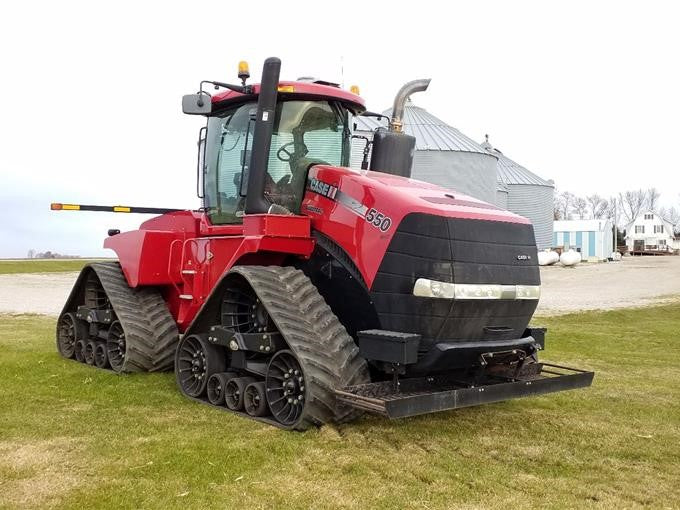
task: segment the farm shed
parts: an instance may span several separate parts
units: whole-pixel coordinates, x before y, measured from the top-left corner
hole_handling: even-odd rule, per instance
[[[580,252],[583,260],[592,261],[602,261],[607,259],[614,250],[613,243],[613,228],[612,224],[609,220],[599,219],[592,220],[564,220],[554,221],[554,229],[552,246],[556,247],[573,248]]]

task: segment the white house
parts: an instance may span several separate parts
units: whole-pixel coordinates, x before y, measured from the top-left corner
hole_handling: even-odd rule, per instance
[[[596,261],[602,261],[610,257],[614,249],[613,242],[613,225],[609,220],[601,219],[596,219],[592,220],[560,220],[554,222],[553,245],[555,247],[571,248],[580,252],[583,260]]]
[[[634,221],[626,225],[626,242],[629,251],[672,251],[674,240],[673,225],[654,212],[650,211],[646,211],[640,213]]]

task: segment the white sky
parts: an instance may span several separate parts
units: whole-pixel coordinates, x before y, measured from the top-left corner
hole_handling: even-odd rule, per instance
[[[195,140],[202,120],[181,115],[180,96],[195,91],[201,78],[235,82],[237,61],[249,60],[254,81],[258,80],[263,59],[270,55],[282,58],[282,80],[309,75],[339,82],[344,61],[344,84],[358,84],[370,110],[389,108],[396,90],[407,80],[431,76],[431,89],[414,97],[416,103],[480,142],[488,132],[492,143],[516,161],[565,190],[585,195],[595,192],[607,196],[624,189],[656,186],[662,193],[661,204],[680,206],[680,174],[675,150],[680,133],[679,6],[678,2],[548,2],[542,1],[426,2],[209,2],[62,2],[1,2],[0,7],[0,92],[3,98],[0,125],[0,257],[24,257],[29,248],[85,255],[112,255],[100,246],[108,228],[134,229],[145,217],[103,213],[48,212],[51,201],[195,208]]]

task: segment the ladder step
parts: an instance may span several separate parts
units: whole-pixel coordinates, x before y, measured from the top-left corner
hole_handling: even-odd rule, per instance
[[[193,300],[193,296],[188,294],[180,294],[179,297],[181,299],[189,300]]]

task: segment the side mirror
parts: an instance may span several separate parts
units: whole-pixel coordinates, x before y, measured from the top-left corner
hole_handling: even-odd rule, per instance
[[[190,115],[205,115],[211,113],[212,102],[210,96],[204,93],[202,94],[196,94],[184,95],[182,99],[182,105],[183,113]]]

